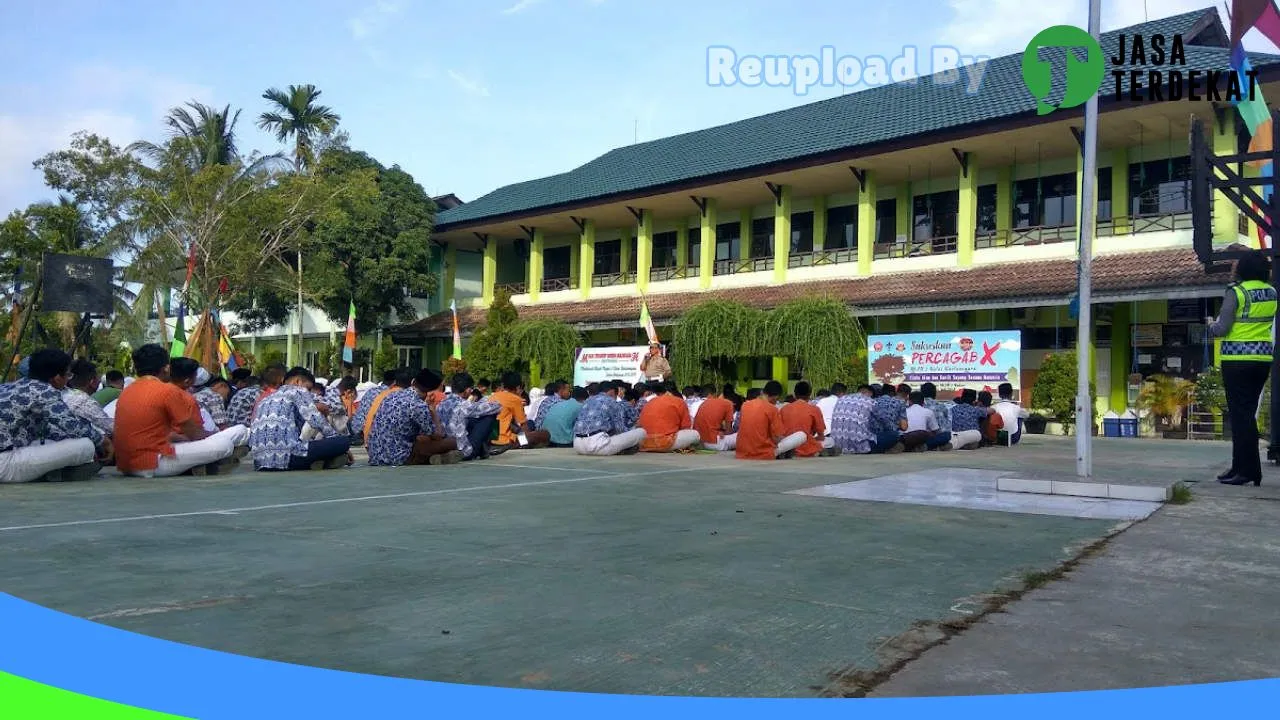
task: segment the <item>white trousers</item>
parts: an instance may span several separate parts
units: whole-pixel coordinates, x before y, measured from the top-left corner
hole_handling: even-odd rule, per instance
[[[693,447],[701,442],[701,436],[696,430],[679,430],[671,448],[667,452],[676,452]]]
[[[87,439],[81,438],[33,445],[0,453],[0,483],[21,483],[34,481],[50,472],[61,469],[86,464],[93,461],[96,453],[93,443]]]
[[[611,456],[616,455],[625,450],[638,446],[645,438],[647,434],[643,429],[638,428],[612,437],[605,433],[601,433],[584,438],[575,436],[574,443],[574,448],[577,454],[595,456]]]
[[[143,477],[174,477],[193,468],[214,463],[231,456],[237,446],[243,445],[248,441],[249,429],[242,425],[236,425],[198,441],[174,444],[175,456],[159,456],[156,470],[132,474]]]
[[[981,443],[982,436],[980,430],[970,430],[966,431],[952,432],[952,437],[951,442],[953,449],[967,449],[976,447]]]
[[[779,442],[775,452],[775,456],[781,456],[781,455],[794,450],[798,448],[806,442],[808,438],[808,434],[798,431],[783,438]]]
[[[728,451],[736,450],[737,436],[735,432],[734,434],[721,436],[720,440],[716,443],[704,443],[704,448],[721,452]]]

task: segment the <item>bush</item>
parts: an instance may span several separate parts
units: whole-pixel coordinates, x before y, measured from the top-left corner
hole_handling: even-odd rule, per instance
[[[466,353],[468,370],[473,376],[497,379],[503,372],[523,370],[512,340],[512,327],[518,320],[517,310],[511,302],[509,292],[499,291],[488,311],[485,325],[475,330]]]
[[[1184,408],[1191,402],[1197,387],[1185,379],[1158,374],[1148,379],[1142,387],[1139,398],[1139,407],[1150,412],[1154,418],[1161,419],[1169,426],[1178,426]]]
[[[384,336],[382,343],[374,355],[373,360],[373,369],[374,377],[380,377],[385,372],[397,369],[399,366],[399,356],[390,337]]]
[[[1216,367],[1210,367],[1197,376],[1194,393],[1195,403],[1199,408],[1206,411],[1215,410],[1221,411],[1225,409],[1226,403],[1225,389],[1222,380],[1221,370]]]
[[[255,374],[260,375],[269,366],[276,364],[284,364],[286,360],[286,356],[284,352],[275,348],[269,348],[263,352],[258,364],[253,366]]]
[[[445,382],[448,383],[455,374],[467,372],[468,365],[465,360],[460,359],[450,356],[443,361],[441,371]]]
[[[1032,391],[1035,405],[1047,410],[1051,418],[1066,427],[1075,423],[1075,402],[1077,390],[1077,355],[1075,351],[1063,351],[1046,356],[1041,366]],[[1091,405],[1090,412],[1090,427],[1094,425],[1096,410]],[[1090,395],[1096,398],[1096,390],[1091,380],[1090,385]]]

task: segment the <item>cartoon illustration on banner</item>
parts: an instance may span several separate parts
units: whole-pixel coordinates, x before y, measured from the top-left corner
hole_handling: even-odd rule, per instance
[[[909,333],[868,337],[868,382],[895,385],[905,383],[915,386],[928,382],[935,384],[940,392],[966,388],[995,390],[999,384],[1007,382],[1019,386],[1021,366],[1021,333],[1017,330],[937,333]]]

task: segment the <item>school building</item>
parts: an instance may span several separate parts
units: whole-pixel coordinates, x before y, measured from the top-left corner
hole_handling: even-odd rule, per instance
[[[485,309],[499,289],[510,291],[522,317],[556,318],[578,326],[592,346],[636,343],[641,291],[660,330],[688,307],[711,296],[733,299],[764,309],[811,293],[841,298],[870,333],[1019,329],[1022,337],[1022,390],[1030,390],[1045,354],[1077,345],[1077,330],[1071,307],[1077,280],[1083,107],[1040,116],[1020,76],[1021,54],[992,59],[977,95],[929,79],[875,88],[739,122],[617,149],[566,173],[511,185],[440,213],[434,238],[444,249],[442,311],[390,330],[400,346],[422,348],[424,364],[436,367],[451,348],[449,301],[457,299],[464,336],[484,320]],[[1093,251],[1093,364],[1101,409],[1124,408],[1133,401],[1130,376],[1166,373],[1190,378],[1214,361],[1212,342],[1206,342],[1204,317],[1215,313],[1229,277],[1206,274],[1191,246],[1189,124],[1194,115],[1207,124],[1216,153],[1229,154],[1248,145],[1232,106],[1206,101],[1116,102],[1109,73],[1100,96],[1096,224]],[[1228,35],[1215,8],[1206,8],[1102,35],[1104,55],[1114,55],[1120,34],[1183,36],[1187,72],[1229,69]],[[1224,196],[1213,198],[1214,244],[1257,244],[1256,229]],[[1253,57],[1265,95],[1280,97],[1280,57]],[[788,358],[759,358],[749,364],[758,382],[788,374]]]

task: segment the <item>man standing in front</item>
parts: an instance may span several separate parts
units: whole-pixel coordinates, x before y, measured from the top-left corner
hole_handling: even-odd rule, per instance
[[[655,342],[650,344],[649,353],[642,361],[640,368],[646,380],[663,382],[670,379],[672,375],[671,367],[668,361],[662,354],[662,346]]]

